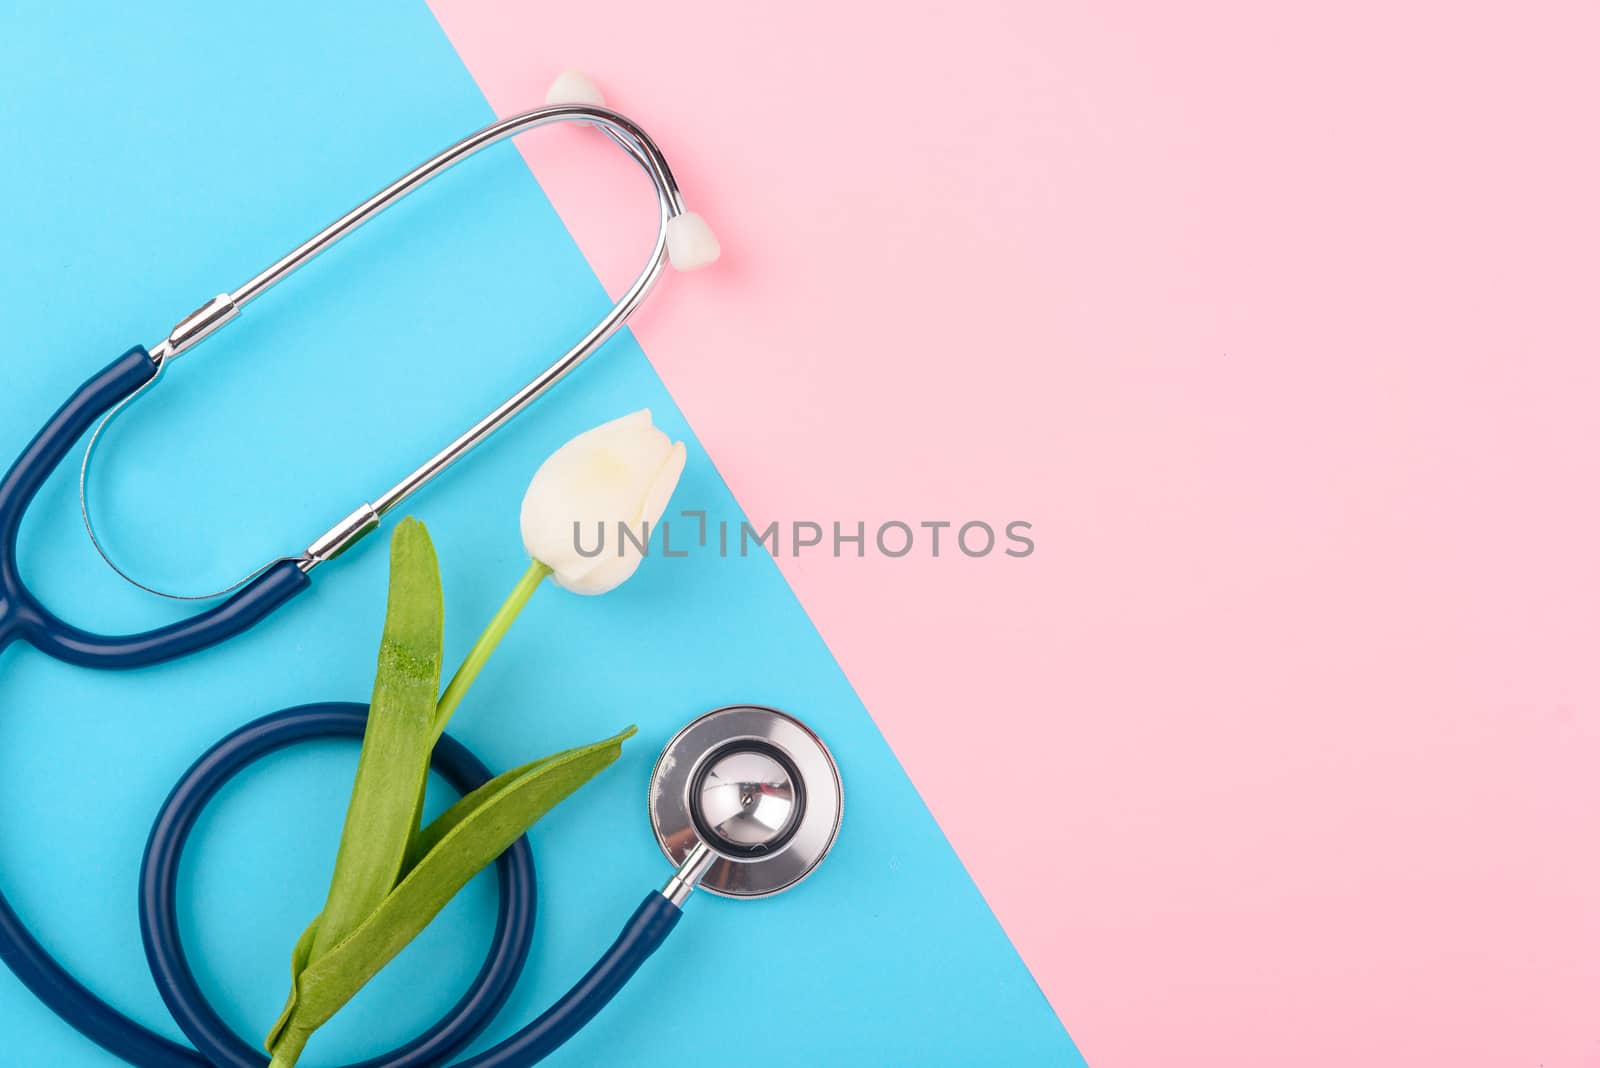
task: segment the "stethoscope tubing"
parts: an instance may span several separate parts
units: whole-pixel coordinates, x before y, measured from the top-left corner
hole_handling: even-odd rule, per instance
[[[93,1042],[138,1068],[261,1068],[268,1060],[226,1026],[199,990],[183,953],[176,920],[176,878],[183,846],[198,814],[227,780],[250,762],[311,737],[361,737],[364,724],[364,705],[324,704],[293,708],[241,727],[202,756],[173,790],[153,829],[140,880],[141,925],[154,980],[180,1028],[199,1051],[188,1049],[126,1017],[79,982],[39,943],[0,892],[0,958],[44,1005]],[[25,511],[50,474],[99,417],[149,382],[159,369],[146,350],[135,346],[80,386],[48,420],[0,482],[0,655],[12,642],[25,641],[55,659],[100,670],[138,668],[182,657],[243,633],[310,585],[310,577],[293,557],[274,563],[227,600],[177,623],[131,635],[102,636],[79,629],[52,614],[31,594],[18,569],[17,541]],[[363,1062],[358,1068],[412,1068],[440,1064],[469,1043],[504,1004],[526,961],[536,905],[531,851],[524,839],[500,858],[500,913],[486,966],[447,1018],[390,1055]],[[681,917],[679,907],[652,890],[596,965],[546,1012],[500,1044],[459,1064],[458,1068],[519,1068],[541,1061],[590,1021],[662,943]],[[435,750],[435,765],[458,790],[471,790],[491,775],[468,751],[446,736]]]
[[[30,592],[20,572],[17,557],[18,536],[26,510],[49,476],[100,416],[155,377],[157,366],[143,347],[135,346],[80,386],[38,432],[0,483],[0,651],[16,640],[26,641],[48,656],[74,665],[100,669],[136,668],[175,659],[217,644],[250,628],[310,584],[310,578],[294,559],[279,560],[229,599],[175,623],[138,634],[118,636],[97,635],[74,626],[51,613]]]
[[[0,653],[14,641],[26,641],[52,657],[88,667],[132,668],[176,657],[216,643],[249,627],[308,584],[307,577],[289,562],[298,580],[281,570],[263,575],[250,588],[211,609],[176,624],[135,635],[109,637],[90,634],[66,623],[45,609],[29,591],[18,569],[17,542],[25,511],[52,472],[96,418],[149,381],[158,369],[144,349],[136,346],[76,389],[36,434],[0,482]],[[194,1052],[136,1023],[97,997],[62,967],[30,932],[0,892],[0,958],[38,999],[89,1039],[139,1068],[205,1068],[209,1062]]]
[[[205,806],[230,779],[254,762],[298,742],[329,737],[361,738],[368,707],[349,703],[323,703],[286,709],[249,723],[213,746],[178,781],[158,815],[147,844],[139,882],[139,916],[146,953],[156,985],[173,1018],[207,1063],[223,1068],[262,1068],[268,1060],[227,1026],[206,999],[187,961],[179,931],[176,887],[184,846]],[[531,850],[525,837],[499,858],[500,912],[487,960],[467,992],[438,1024],[396,1051],[363,1062],[351,1068],[419,1068],[442,1064],[473,1040],[503,1007],[526,963],[535,914],[536,892]],[[595,966],[543,1014],[504,1041],[458,1064],[456,1068],[523,1068],[543,1060],[588,1024],[665,940],[681,917],[681,910],[657,891],[651,891]],[[444,734],[434,752],[434,767],[459,791],[466,792],[492,777],[462,744]]]
[[[256,1046],[236,1034],[210,1005],[191,969],[180,936],[176,886],[185,845],[203,809],[231,779],[253,763],[295,744],[332,738],[360,740],[366,726],[367,706],[353,703],[321,703],[286,709],[245,725],[210,748],[179,780],[159,811],[146,846],[139,879],[139,918],[145,952],[155,984],[176,1023],[200,1053],[200,1063],[225,1068],[261,1068],[269,1062]],[[526,965],[537,909],[536,879],[531,849],[524,836],[497,861],[499,911],[487,958],[465,994],[436,1025],[392,1052],[361,1062],[352,1068],[422,1068],[443,1063],[467,1046],[501,1010]],[[463,795],[491,780],[493,774],[458,741],[444,734],[433,751],[432,767]]]

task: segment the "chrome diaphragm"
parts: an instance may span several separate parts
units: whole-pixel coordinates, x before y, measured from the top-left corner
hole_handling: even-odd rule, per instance
[[[673,865],[682,867],[697,847],[712,854],[698,878],[698,887],[728,897],[764,897],[789,888],[809,875],[833,846],[842,818],[842,785],[834,758],[818,736],[795,717],[764,706],[744,705],[721,708],[694,719],[667,744],[653,771],[649,801],[651,820],[659,845]]]

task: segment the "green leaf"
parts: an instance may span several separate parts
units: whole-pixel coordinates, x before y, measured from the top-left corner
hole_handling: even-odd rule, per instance
[[[443,602],[440,575],[434,549],[423,523],[408,518],[397,527],[392,541],[388,608],[370,711],[354,785],[327,900],[313,945],[312,958],[342,939],[372,912],[391,890],[399,876],[418,801],[425,785],[432,742],[431,727],[439,692],[442,664]]]
[[[424,829],[420,839],[432,845],[370,916],[334,947],[316,956],[300,974],[297,1002],[289,1030],[307,1034],[324,1023],[432,920],[457,892],[549,810],[618,758],[622,742],[635,732],[632,726],[610,739],[566,751],[503,775],[463,798]]]
[[[414,836],[402,870],[407,873],[451,830],[484,804],[495,797],[501,789],[530,772],[564,755],[560,753],[523,765],[501,774],[471,793],[461,798]]]
[[[432,724],[438,697],[442,662],[443,599],[436,553],[424,525],[408,518],[397,526],[391,542],[389,595],[371,707],[326,904],[294,953],[296,975],[359,926],[389,894],[399,878],[425,785],[433,739]],[[302,982],[295,980],[284,1013],[267,1038],[267,1048],[272,1052],[296,1029]]]
[[[281,1035],[290,1022],[298,1001],[300,976],[310,959],[311,949],[320,920],[320,913],[306,928],[298,940],[292,952],[291,969],[291,989],[287,1004],[267,1035],[264,1045],[270,1052],[278,1043]]]

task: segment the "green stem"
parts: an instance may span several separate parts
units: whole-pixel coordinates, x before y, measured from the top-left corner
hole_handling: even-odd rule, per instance
[[[433,729],[435,740],[440,735],[468,689],[543,579],[550,573],[550,568],[535,559],[478,638],[439,700],[434,718]]]

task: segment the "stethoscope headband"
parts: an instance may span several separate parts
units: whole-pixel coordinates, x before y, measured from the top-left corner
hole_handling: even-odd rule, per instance
[[[596,128],[637,163],[650,180],[658,202],[659,224],[652,250],[634,282],[590,330],[541,373],[397,484],[357,507],[293,558],[304,573],[339,555],[379,525],[381,519],[510,420],[597,350],[633,313],[653,287],[667,262],[680,271],[697,270],[717,260],[721,245],[703,218],[685,207],[681,191],[661,150],[632,119],[604,107],[604,99],[593,83],[576,71],[567,71],[552,84],[545,107],[496,121],[439,153],[386,186],[231,292],[219,294],[181,320],[163,341],[147,351],[155,373],[110,409],[91,433],[78,474],[81,519],[98,554],[123,579],[142,590],[166,598],[187,601],[209,600],[231,593],[270,571],[279,561],[269,562],[222,589],[198,593],[170,593],[138,580],[115,561],[95,528],[88,493],[91,463],[106,428],[126,407],[156,384],[168,365],[236,318],[247,304],[400,200],[451,167],[490,146],[531,129],[558,123],[578,122]]]

